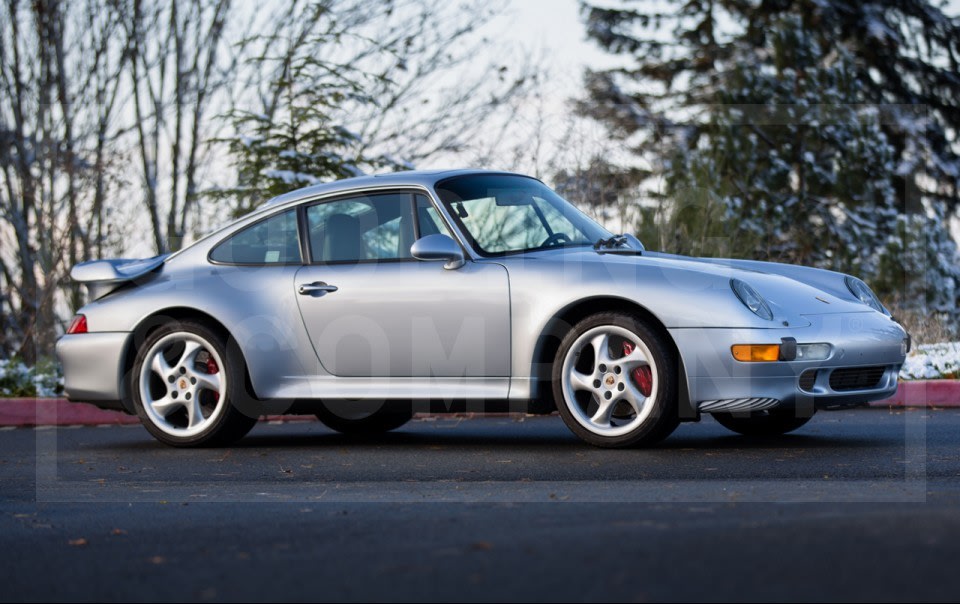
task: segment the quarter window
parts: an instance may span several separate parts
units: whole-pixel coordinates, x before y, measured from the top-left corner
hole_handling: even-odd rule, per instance
[[[301,258],[297,228],[296,210],[288,210],[261,221],[235,234],[214,248],[210,256],[213,261],[230,264],[295,264],[301,262]]]
[[[418,212],[419,238],[434,234],[442,234],[452,236],[448,228],[447,228],[435,206],[430,201],[425,195],[417,195],[416,200],[417,214]]]

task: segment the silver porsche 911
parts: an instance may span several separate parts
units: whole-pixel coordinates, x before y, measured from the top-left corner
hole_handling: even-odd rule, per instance
[[[666,437],[683,421],[696,421],[706,412],[737,433],[779,435],[804,425],[818,408],[853,405],[893,395],[910,340],[867,286],[854,277],[818,269],[753,261],[688,258],[647,251],[633,235],[612,235],[536,179],[516,174],[478,171],[436,171],[364,177],[310,187],[273,199],[251,214],[172,255],[143,260],[98,260],[74,266],[72,278],[88,285],[92,301],[83,307],[57,345],[68,398],[137,414],[150,433],[164,443],[179,446],[225,444],[244,436],[264,413],[313,413],[333,429],[357,434],[384,431],[402,426],[416,410],[557,410],[569,428],[584,441],[603,447],[649,445]]]

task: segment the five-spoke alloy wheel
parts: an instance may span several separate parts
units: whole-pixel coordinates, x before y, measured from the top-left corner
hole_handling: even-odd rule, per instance
[[[622,447],[653,444],[669,435],[678,426],[676,392],[677,377],[676,364],[672,350],[661,335],[635,315],[608,311],[590,316],[575,325],[563,339],[554,362],[553,373],[554,396],[561,415],[570,429],[587,442],[601,447]]]
[[[138,352],[130,385],[136,410],[143,424],[158,440],[176,446],[191,446],[227,444],[242,437],[251,429],[257,419],[244,415],[234,404],[242,391],[243,369],[227,362],[226,342],[219,334],[198,323],[184,322],[166,324],[150,334]]]

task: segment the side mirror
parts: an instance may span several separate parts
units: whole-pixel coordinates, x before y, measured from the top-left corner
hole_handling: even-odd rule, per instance
[[[628,233],[624,235],[629,246],[636,251],[642,253],[645,251],[645,247],[642,243],[638,238],[631,234]]]
[[[411,255],[418,260],[431,261],[445,260],[444,269],[458,269],[466,263],[462,248],[450,237],[443,234],[432,234],[417,240],[411,247]]]

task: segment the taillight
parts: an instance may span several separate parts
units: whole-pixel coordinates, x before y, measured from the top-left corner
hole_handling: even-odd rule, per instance
[[[85,315],[77,314],[72,320],[66,332],[66,334],[70,335],[87,333],[88,331],[87,321]]]

